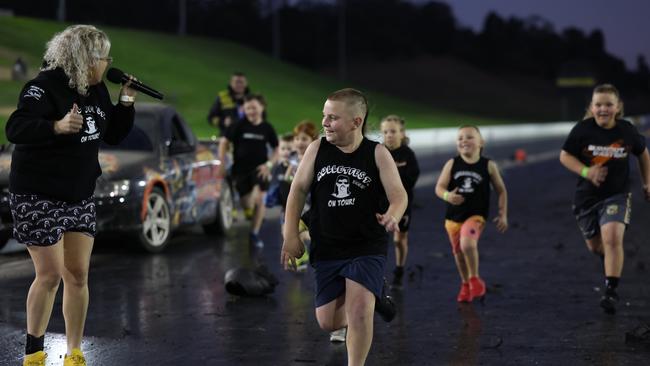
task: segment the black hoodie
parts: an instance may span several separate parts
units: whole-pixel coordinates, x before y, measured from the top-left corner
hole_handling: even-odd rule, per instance
[[[76,202],[90,197],[94,192],[96,180],[102,173],[98,160],[98,151],[101,139],[110,144],[117,144],[128,134],[134,124],[134,106],[126,107],[120,104],[112,105],[109,93],[104,82],[88,87],[88,95],[83,96],[68,85],[69,79],[61,68],[40,72],[36,78],[28,82],[21,92],[17,109],[9,118],[6,125],[6,136],[9,141],[16,144],[12,157],[9,191],[16,194],[36,194],[47,198],[69,202]],[[71,109],[75,102],[79,108],[85,123],[80,131],[73,134],[55,135],[53,127],[55,121],[62,119]]]

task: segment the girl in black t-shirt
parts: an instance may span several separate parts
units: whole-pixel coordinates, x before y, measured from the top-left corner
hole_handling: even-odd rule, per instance
[[[311,193],[312,204],[309,227],[312,240],[310,258],[314,269],[316,293],[316,317],[321,328],[331,331],[347,327],[348,364],[363,365],[372,344],[374,309],[388,322],[395,316],[394,307],[383,289],[383,277],[387,248],[387,231],[399,231],[398,224],[407,205],[407,196],[399,179],[397,168],[387,149],[363,136],[369,106],[364,95],[355,89],[343,89],[329,95],[323,109],[323,125],[325,137],[311,143],[307,149],[292,183],[287,205],[281,261],[285,269],[294,269],[296,259],[301,257],[304,250],[298,234],[299,219],[307,194]],[[382,196],[386,196],[389,204],[386,210]]]
[[[411,204],[413,197],[413,189],[420,172],[417,160],[413,151],[407,146],[408,140],[405,134],[404,119],[395,115],[390,115],[382,119],[380,126],[384,139],[384,144],[389,150],[397,166],[401,181],[407,193],[408,199],[407,209],[399,223],[400,232],[395,232],[393,237],[395,245],[396,266],[394,270],[393,286],[401,286],[402,279],[408,251],[408,231],[412,220],[411,213]]]
[[[462,282],[457,298],[457,302],[470,302],[475,298],[481,298],[485,295],[486,289],[484,281],[479,277],[479,266],[478,241],[488,216],[490,185],[491,183],[498,195],[498,216],[493,220],[496,224],[498,231],[504,233],[508,226],[507,213],[507,191],[495,162],[482,156],[483,140],[479,130],[476,126],[461,126],[458,132],[457,147],[459,155],[445,164],[439,177],[435,190],[437,196],[447,202],[447,208],[445,226],[448,233],[456,263]]]
[[[615,313],[619,298],[616,290],[622,271],[624,258],[623,239],[626,226],[629,222],[630,204],[629,153],[637,156],[644,186],[645,199],[650,199],[650,156],[646,147],[645,139],[630,122],[622,119],[623,105],[618,91],[613,85],[603,84],[595,88],[585,119],[574,126],[562,148],[559,161],[569,170],[579,175],[574,201],[573,211],[588,248],[604,260],[606,290],[599,303],[607,313]]]
[[[219,148],[219,158],[222,162],[232,143],[233,146],[233,163],[231,173],[234,184],[239,194],[246,218],[252,220],[251,229],[249,236],[251,244],[259,248],[264,246],[263,242],[259,237],[259,231],[261,227],[265,212],[264,198],[268,185],[271,169],[278,156],[278,140],[277,135],[272,125],[264,119],[264,112],[266,105],[264,98],[260,95],[249,95],[244,98],[244,111],[246,118],[239,121],[228,128],[224,137],[221,138]],[[221,164],[221,175],[225,174],[225,166]],[[269,159],[269,146],[272,152]]]

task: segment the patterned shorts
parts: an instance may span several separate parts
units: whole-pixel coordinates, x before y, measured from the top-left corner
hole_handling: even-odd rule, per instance
[[[19,242],[27,245],[48,246],[56,244],[62,237],[65,232],[81,232],[93,237],[96,235],[96,216],[94,196],[84,200],[71,203],[46,199],[37,195],[10,193],[10,207],[14,223],[13,236]]]

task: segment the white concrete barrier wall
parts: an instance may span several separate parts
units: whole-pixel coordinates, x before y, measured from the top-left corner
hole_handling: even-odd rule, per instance
[[[576,122],[570,122],[536,123],[525,124],[495,125],[479,126],[482,135],[487,143],[511,142],[515,140],[520,141],[533,140],[557,137],[566,137]],[[449,127],[447,128],[439,128],[407,130],[407,135],[410,139],[409,146],[415,150],[422,151],[429,151],[433,152],[441,150],[447,150],[455,148],[458,127]],[[625,117],[634,123],[641,132],[645,129],[650,128],[650,115],[643,115],[645,116]],[[383,137],[379,131],[371,131],[366,135],[370,138],[377,141],[383,141]]]

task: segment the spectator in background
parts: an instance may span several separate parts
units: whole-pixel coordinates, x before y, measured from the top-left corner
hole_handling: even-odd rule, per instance
[[[12,68],[12,80],[17,81],[22,81],[26,80],[27,74],[27,65],[25,61],[20,57],[18,57],[15,62]]]
[[[234,72],[231,77],[230,82],[227,89],[219,91],[217,96],[208,114],[208,121],[211,126],[218,127],[220,136],[224,136],[227,128],[234,122],[238,121],[244,117],[244,112],[243,105],[245,96],[249,95],[250,93],[246,76],[241,72]]]

